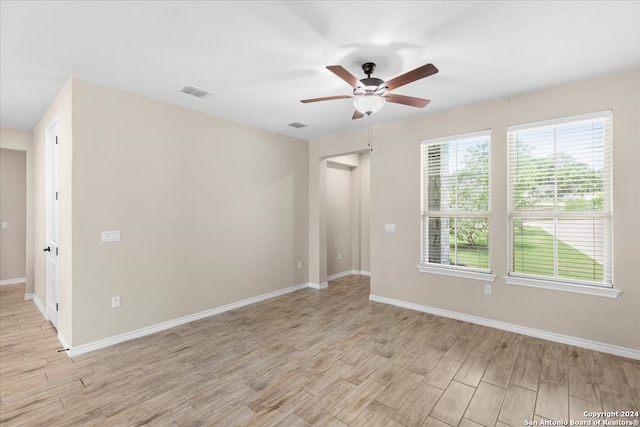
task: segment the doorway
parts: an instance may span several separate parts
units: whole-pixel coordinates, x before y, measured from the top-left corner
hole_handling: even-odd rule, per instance
[[[334,280],[351,274],[368,276],[370,268],[369,251],[369,194],[370,190],[369,179],[369,151],[328,158],[326,164],[326,265],[327,281]]]
[[[27,277],[27,243],[27,155],[26,151],[4,148],[0,148],[0,155],[0,260],[0,286],[26,283]]]

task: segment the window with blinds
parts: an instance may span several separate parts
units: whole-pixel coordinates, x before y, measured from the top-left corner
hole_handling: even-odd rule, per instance
[[[510,245],[509,276],[526,277],[587,285],[612,286],[612,237],[611,112],[606,111],[560,119],[508,127],[508,186]]]
[[[434,266],[483,272],[490,272],[489,259],[489,238],[490,216],[489,201],[490,161],[490,130],[421,141],[422,209],[421,265],[426,266]]]

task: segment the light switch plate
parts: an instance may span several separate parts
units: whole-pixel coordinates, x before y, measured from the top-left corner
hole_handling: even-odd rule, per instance
[[[385,224],[385,232],[395,232],[395,224]]]
[[[102,231],[101,236],[101,242],[115,242],[120,241],[120,233],[119,229],[114,231]]]
[[[2,222],[1,224],[1,228],[3,229],[7,229],[8,227],[8,223],[6,222]]]

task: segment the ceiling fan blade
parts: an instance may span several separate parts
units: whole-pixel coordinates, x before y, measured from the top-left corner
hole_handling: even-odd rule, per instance
[[[392,94],[388,94],[383,97],[389,102],[396,103],[415,107],[422,108],[429,104],[431,101],[427,99],[406,96],[404,95]]]
[[[355,110],[353,116],[352,115],[352,120],[357,119],[364,117],[364,114],[361,112],[357,110]]]
[[[338,95],[336,96],[332,96],[319,98],[315,98],[302,100],[300,102],[304,103],[308,103],[315,102],[331,100],[352,98],[354,96],[348,95]]]
[[[340,65],[332,65],[325,67],[349,84],[352,88],[356,88],[361,83],[358,79]]]
[[[434,65],[430,63],[422,66],[393,78],[385,83],[389,91],[397,88],[412,82],[429,76],[434,74],[438,72],[438,69]]]

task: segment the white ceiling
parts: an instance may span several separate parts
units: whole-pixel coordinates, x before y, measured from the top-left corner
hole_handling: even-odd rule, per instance
[[[431,99],[432,103],[424,109],[388,103],[373,119],[374,124],[400,120],[468,104],[640,67],[640,1],[493,1],[339,1],[131,1],[127,2],[71,1],[1,1],[0,96],[1,126],[32,130],[70,75],[287,135],[309,140],[367,127],[367,119],[351,120],[353,106],[349,99],[302,105],[301,99],[352,93],[348,85],[326,69],[326,65],[339,64],[361,79],[361,63],[372,61],[378,65],[374,76],[385,80],[429,62],[439,67],[440,73],[397,89],[394,93]],[[177,91],[186,83],[214,92],[212,96],[201,100]],[[287,125],[296,121],[310,126],[299,130]]]

